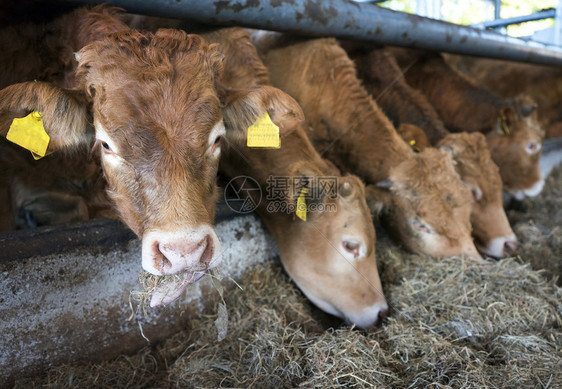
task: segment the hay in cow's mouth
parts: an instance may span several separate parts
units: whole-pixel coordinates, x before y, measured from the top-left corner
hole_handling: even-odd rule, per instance
[[[142,272],[139,277],[139,283],[141,286],[142,291],[132,291],[130,301],[132,312],[131,317],[137,312],[141,312],[146,315],[147,308],[154,306],[155,297],[161,302],[156,305],[164,305],[173,301],[180,297],[190,285],[209,275],[215,278],[219,277],[210,269],[203,269],[171,275],[163,276],[154,275],[147,272]],[[213,286],[217,287],[217,284],[213,282]],[[136,310],[133,306],[136,301]],[[167,294],[171,296],[166,300]]]
[[[484,265],[460,258],[438,260],[405,252],[384,237],[377,240],[377,260],[380,264],[383,287],[391,308],[390,316],[382,325],[366,332],[337,326],[337,322],[327,323],[326,317],[310,304],[289,279],[278,262],[268,262],[245,274],[240,282],[243,289],[233,288],[223,296],[229,312],[229,330],[223,341],[218,343],[213,314],[194,317],[187,328],[158,346],[147,348],[135,355],[93,365],[76,364],[53,368],[42,377],[18,381],[17,387],[55,386],[60,387],[288,387],[431,387],[439,388],[562,387],[562,290],[556,284],[556,278],[534,270],[527,263],[526,244],[546,240],[550,255],[560,249],[555,228],[560,211],[545,205],[545,201],[556,201],[551,197],[532,199],[528,205],[535,212],[532,217],[535,228],[532,237],[519,236],[521,247],[520,258],[505,259]],[[562,168],[547,184],[562,186]],[[529,224],[531,216],[523,216],[518,220],[511,219],[515,226]],[[559,203],[562,190],[557,193]]]

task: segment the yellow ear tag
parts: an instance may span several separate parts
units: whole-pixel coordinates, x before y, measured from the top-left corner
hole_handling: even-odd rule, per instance
[[[415,147],[416,142],[415,140],[411,140],[410,139],[409,144],[413,150],[417,153],[421,151],[420,150],[416,145]]]
[[[305,198],[305,194],[309,191],[305,188],[303,188],[297,201],[297,203],[296,216],[300,218],[301,220],[306,221],[307,217],[307,207]]]
[[[506,122],[506,117],[502,115],[500,119],[499,117],[498,120],[500,120],[502,129],[505,135],[506,135],[510,136],[511,134]]]
[[[247,146],[254,148],[273,148],[277,149],[281,147],[279,132],[279,127],[273,123],[267,112],[266,112],[256,120],[254,124],[249,127],[247,133]]]
[[[6,136],[6,139],[32,152],[35,161],[45,156],[50,139],[49,135],[45,131],[41,116],[41,112],[34,111],[25,117],[14,119]]]

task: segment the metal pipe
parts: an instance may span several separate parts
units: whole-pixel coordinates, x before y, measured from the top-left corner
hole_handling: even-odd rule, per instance
[[[496,20],[500,19],[501,11],[501,0],[495,0],[494,3],[494,19]]]
[[[556,11],[554,29],[554,44],[559,46],[562,45],[562,0],[559,0],[556,9]]]
[[[207,23],[242,26],[316,36],[326,36],[384,44],[470,55],[550,65],[562,65],[562,48],[506,36],[487,30],[481,30],[385,9],[371,4],[358,3],[347,0],[240,0],[236,1],[220,0],[215,1],[203,0],[66,0],[62,2],[77,4],[107,3],[124,8],[129,12],[154,16],[194,20]]]
[[[531,21],[540,20],[551,18],[554,18],[556,14],[556,10],[552,9],[552,10],[543,11],[528,15],[509,18],[501,19],[474,24],[471,25],[471,27],[480,28],[489,28],[504,27],[509,25],[522,23]]]

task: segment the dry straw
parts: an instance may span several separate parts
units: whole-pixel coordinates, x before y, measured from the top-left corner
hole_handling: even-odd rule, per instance
[[[193,318],[189,327],[154,348],[146,348],[136,355],[94,365],[68,365],[52,369],[42,377],[18,382],[17,387],[94,387],[107,388],[128,387],[143,388],[196,387],[283,388],[369,387],[388,388],[562,388],[562,290],[557,285],[560,266],[562,169],[558,169],[548,181],[545,195],[524,203],[524,211],[511,211],[509,216],[523,243],[520,257],[480,264],[461,258],[438,260],[406,253],[383,236],[377,243],[377,254],[386,296],[392,308],[390,316],[382,326],[366,331],[347,328],[313,307],[286,276],[278,262],[268,262],[246,273],[240,281],[242,288],[230,288],[222,294],[228,313],[228,328],[222,341],[217,341],[216,315]]]

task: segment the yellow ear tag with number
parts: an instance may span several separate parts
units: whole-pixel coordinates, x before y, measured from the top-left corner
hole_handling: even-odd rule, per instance
[[[503,131],[505,135],[510,136],[511,134],[506,122],[507,120],[507,118],[506,117],[502,115],[500,119],[499,117],[498,120],[499,120]]]
[[[281,147],[279,132],[279,127],[273,123],[267,112],[266,112],[256,120],[254,124],[249,127],[247,133],[247,146],[254,148],[273,148],[277,149]]]
[[[410,139],[409,144],[413,150],[417,153],[421,152],[420,151],[420,150],[416,145],[415,147],[416,142],[415,140],[411,140]]]
[[[305,194],[309,191],[305,188],[303,188],[297,201],[297,203],[296,216],[300,218],[301,220],[306,221],[307,217],[307,207],[305,198]]]
[[[6,139],[32,152],[35,161],[45,156],[50,139],[49,135],[45,131],[41,116],[41,112],[34,111],[25,117],[14,119],[6,136]]]

